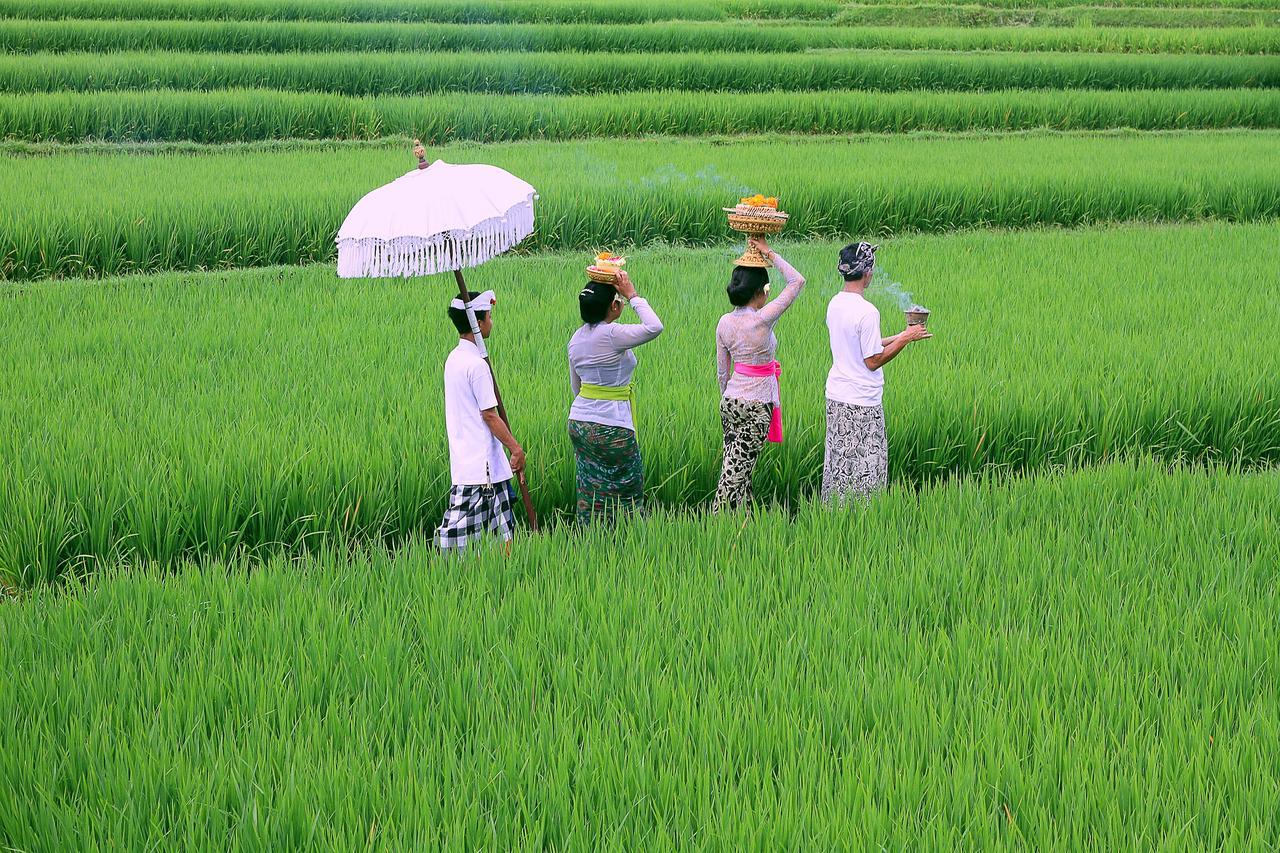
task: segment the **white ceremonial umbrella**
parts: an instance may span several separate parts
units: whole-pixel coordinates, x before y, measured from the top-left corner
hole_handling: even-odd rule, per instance
[[[522,241],[533,232],[535,189],[526,182],[497,167],[482,164],[456,165],[438,160],[428,166],[420,143],[416,139],[414,151],[418,158],[418,168],[365,195],[350,211],[335,238],[338,250],[337,273],[342,278],[420,276],[452,271],[480,353],[489,364],[489,355],[468,298],[469,293],[461,269],[480,265]],[[522,497],[532,528],[537,531],[537,521],[523,472],[518,476]],[[499,415],[510,425],[490,362]]]

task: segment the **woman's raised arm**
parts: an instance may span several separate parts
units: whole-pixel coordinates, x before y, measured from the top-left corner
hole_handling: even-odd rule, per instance
[[[778,321],[782,315],[794,302],[802,290],[806,282],[805,278],[796,270],[777,252],[772,252],[772,259],[775,265],[783,274],[786,281],[786,286],[783,292],[760,309],[758,314],[762,320],[772,325]]]

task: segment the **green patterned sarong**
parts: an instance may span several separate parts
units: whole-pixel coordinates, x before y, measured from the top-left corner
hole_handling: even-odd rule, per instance
[[[609,520],[617,512],[643,509],[643,464],[635,432],[626,428],[570,419],[567,429],[575,452],[577,476],[577,494],[576,515],[581,523],[590,524],[596,516]]]

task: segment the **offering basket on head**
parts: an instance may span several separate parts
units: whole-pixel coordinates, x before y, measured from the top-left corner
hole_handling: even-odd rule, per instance
[[[626,263],[626,257],[616,256],[608,252],[600,252],[592,264],[585,269],[588,279],[594,282],[611,285],[616,284],[618,274]]]
[[[721,208],[728,216],[728,224],[731,229],[744,233],[751,237],[759,237],[780,232],[787,222],[789,215],[777,209],[777,198],[758,195],[744,198],[734,208]],[[734,263],[739,266],[767,268],[773,264],[749,243],[747,249]]]

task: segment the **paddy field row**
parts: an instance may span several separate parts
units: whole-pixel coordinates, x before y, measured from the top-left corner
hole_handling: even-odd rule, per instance
[[[344,23],[316,21],[72,20],[0,19],[0,51],[8,53],[147,51],[184,51],[261,53],[346,51],[601,52],[659,53],[678,52],[796,52],[844,49],[892,49],[1234,54],[1274,54],[1280,51],[1280,28],[1241,26],[1219,28],[1113,27],[1101,25],[1089,27],[822,26],[808,24],[764,26],[751,22],[661,22],[604,26],[585,24],[500,24]],[[866,14],[882,15],[897,7],[876,7]],[[919,14],[921,7],[907,7],[901,14]]]
[[[1104,89],[1271,88],[1280,86],[1280,59],[1258,56],[912,51],[852,51],[808,54],[656,53],[638,56],[622,53],[338,53],[271,54],[126,51],[115,53],[56,53],[0,56],[0,93],[126,90],[170,88],[202,90],[243,87],[356,95],[418,94],[457,91],[524,94],[592,94],[657,89],[716,92],[813,91],[842,89],[963,91],[1001,89]]]
[[[425,3],[420,0],[0,0],[0,17],[23,19],[99,19],[106,20],[171,19],[206,20],[321,20],[351,22],[532,23],[572,23],[617,24],[663,21],[814,21],[837,22],[863,10],[880,7],[917,8],[993,8],[1038,9],[1081,8],[1081,0],[986,0],[963,4],[914,3],[892,0],[884,2],[850,3],[843,0],[610,0],[434,0]],[[1280,10],[1280,0],[1091,0],[1086,5],[1097,9],[1144,10]]]
[[[801,136],[531,142],[433,147],[429,156],[460,163],[480,159],[519,174],[540,190],[537,227],[523,250],[596,250],[603,246],[724,244],[733,238],[719,209],[748,193],[764,190],[786,199],[791,236],[827,238],[988,227],[1076,226],[1110,221],[1267,220],[1280,216],[1280,133],[1272,131],[976,135],[901,135],[837,138]],[[381,143],[300,143],[205,147],[190,145],[67,147],[10,143],[0,158],[0,193],[13,200],[0,224],[0,277],[14,279],[319,262],[334,258],[334,235],[352,205],[372,187],[393,179],[413,167],[407,139]]]
[[[431,96],[367,97],[251,89],[198,92],[160,89],[142,92],[68,92],[0,95],[0,138],[38,142],[136,142],[185,141],[216,143],[301,139],[380,139],[390,136],[414,137],[433,147],[461,140],[485,142],[769,133],[850,134],[938,131],[1096,130],[1111,129],[1169,130],[1280,127],[1280,89],[1144,90],[1004,90],[988,92],[876,92],[858,91],[737,93],[666,91],[571,96],[452,93]]]

